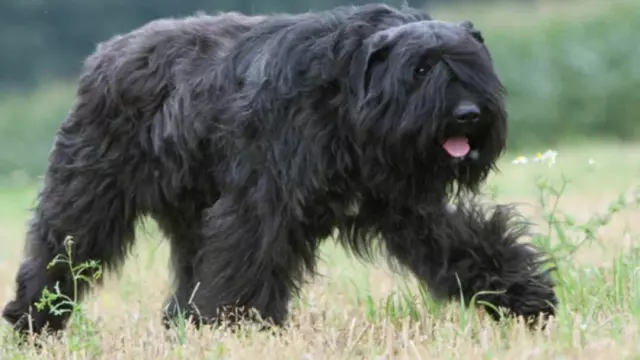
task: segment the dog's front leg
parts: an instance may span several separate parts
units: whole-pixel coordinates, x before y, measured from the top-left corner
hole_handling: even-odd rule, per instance
[[[236,324],[243,320],[262,320],[277,326],[283,325],[288,315],[288,304],[291,296],[301,284],[306,271],[314,265],[316,248],[313,239],[306,243],[305,231],[290,218],[274,212],[267,212],[256,209],[246,199],[223,195],[211,208],[206,210],[203,220],[202,241],[193,262],[193,287],[177,287],[190,293],[179,294],[178,298],[191,299],[188,304],[177,304],[187,309],[179,309],[198,326],[202,324],[218,325],[223,321]],[[173,309],[173,314],[167,314],[165,322],[169,323],[179,312]]]
[[[416,212],[411,211],[382,226],[382,236],[390,256],[425,282],[433,296],[443,300],[464,299],[466,305],[475,296],[476,303],[485,302],[494,306],[485,306],[485,310],[497,321],[501,314],[494,309],[502,308],[512,315],[521,316],[528,320],[554,315],[557,302],[553,281],[550,276],[551,268],[545,269],[545,260],[542,253],[530,245],[517,241],[527,234],[527,224],[517,219],[514,212],[506,206],[482,207],[476,204],[461,204],[455,209],[438,209]]]

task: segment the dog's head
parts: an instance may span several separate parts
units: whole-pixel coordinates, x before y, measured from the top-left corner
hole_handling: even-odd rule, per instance
[[[475,190],[494,167],[497,159],[505,148],[507,115],[504,104],[504,89],[493,67],[492,59],[481,34],[470,22],[456,23],[431,20],[412,22],[378,31],[367,37],[354,55],[350,64],[349,85],[352,96],[351,117],[360,147],[385,147],[380,150],[398,167],[417,172],[416,165],[427,167],[464,188]]]

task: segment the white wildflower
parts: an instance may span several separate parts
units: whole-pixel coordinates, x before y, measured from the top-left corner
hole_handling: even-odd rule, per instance
[[[546,162],[551,166],[555,164],[557,155],[557,152],[552,150],[548,150],[543,153],[537,153],[535,157],[531,158],[531,162]],[[517,164],[525,164],[529,163],[530,159],[524,156],[520,155],[513,160],[512,163]]]
[[[513,161],[512,163],[517,164],[526,164],[528,163],[528,159],[526,157],[522,156],[517,156]]]

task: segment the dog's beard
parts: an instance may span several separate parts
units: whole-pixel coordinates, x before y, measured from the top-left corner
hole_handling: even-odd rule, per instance
[[[456,183],[458,189],[458,193],[462,191],[478,192],[482,183],[494,168],[499,154],[500,153],[491,147],[491,142],[495,140],[490,137],[483,137],[473,134],[465,136],[463,134],[443,142],[448,145],[441,144],[442,149],[441,153],[443,157],[441,165],[449,171],[452,181]],[[456,141],[465,141],[466,145],[460,145],[461,149],[454,147],[458,144],[451,145]],[[462,137],[465,140],[457,140]],[[490,134],[490,129],[486,131]],[[446,146],[451,147],[446,150]]]
[[[449,174],[452,182],[456,183],[458,189],[457,193],[464,190],[468,190],[472,192],[477,192],[481,183],[488,175],[493,168],[502,149],[499,129],[493,127],[489,120],[468,126],[461,126],[451,125],[446,127],[433,142],[434,149],[438,154],[441,170]]]

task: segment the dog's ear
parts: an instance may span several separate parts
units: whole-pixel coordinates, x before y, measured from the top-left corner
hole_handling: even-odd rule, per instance
[[[375,65],[385,61],[388,57],[391,50],[391,44],[386,35],[382,34],[374,34],[363,42],[359,50],[354,55],[350,67],[350,77],[351,81],[350,88],[357,92],[358,98],[362,99],[368,88],[371,81],[372,69]]]
[[[476,29],[473,23],[469,20],[465,20],[459,25],[469,31],[472,36],[479,42],[484,45],[484,38],[480,30]]]

